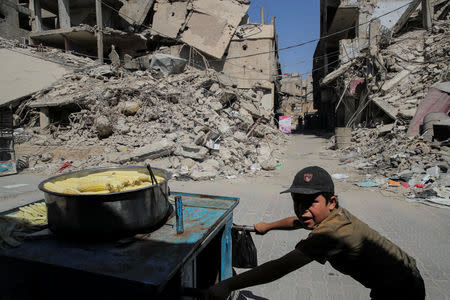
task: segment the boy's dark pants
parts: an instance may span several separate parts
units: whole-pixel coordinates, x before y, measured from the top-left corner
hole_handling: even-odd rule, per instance
[[[405,278],[401,283],[397,283],[393,286],[386,288],[378,290],[372,289],[370,296],[372,300],[404,300],[425,300],[425,288],[423,279],[418,269],[415,269],[409,278]]]

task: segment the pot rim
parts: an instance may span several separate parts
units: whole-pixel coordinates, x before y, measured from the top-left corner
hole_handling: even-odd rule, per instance
[[[48,190],[44,187],[44,184],[53,180],[59,177],[71,175],[78,173],[89,171],[102,171],[114,169],[142,169],[147,170],[147,166],[115,166],[111,167],[94,168],[72,171],[62,174],[57,175],[46,179],[39,184],[38,187],[42,192],[59,196],[68,197],[66,196],[81,198],[96,196],[102,196],[117,195],[137,192],[152,188],[163,184],[172,178],[172,173],[164,169],[160,168],[150,167],[154,170],[161,170],[166,176],[163,181],[153,185],[135,189],[133,190],[118,192],[112,192],[105,194],[66,194],[52,191]]]

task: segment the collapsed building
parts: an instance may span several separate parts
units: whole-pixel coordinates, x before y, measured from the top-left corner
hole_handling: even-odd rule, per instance
[[[336,129],[336,134],[333,138],[332,148],[342,150],[342,160],[374,180],[369,186],[387,186],[390,179],[399,186],[402,182],[411,196],[426,197],[436,197],[448,201],[450,194],[450,159],[449,155],[450,121],[450,76],[449,72],[450,54],[450,1],[321,1],[321,39],[316,48],[313,71],[314,105],[320,112],[322,128]]]
[[[291,126],[294,131],[298,132],[304,129],[314,128],[314,126],[311,121],[311,116],[317,112],[313,106],[313,101],[312,76],[308,76],[305,81],[297,72],[292,74],[284,74],[281,80],[281,93],[280,91],[281,99],[281,103],[279,111],[283,116],[289,116],[291,119]]]
[[[36,65],[37,69],[56,67],[53,76],[44,82],[48,85],[31,87],[19,95],[12,93],[10,97],[2,97],[0,106],[11,109],[15,130],[14,139],[18,153],[25,154],[31,170],[51,174],[69,167],[81,168],[143,162],[170,169],[179,177],[200,180],[223,176],[230,176],[277,168],[278,146],[286,140],[275,127],[274,114],[277,104],[279,69],[274,18],[269,25],[263,19],[261,24],[249,23],[246,13],[250,2],[241,0],[213,1],[101,1],[35,0],[20,4],[12,0],[9,7],[17,11],[25,7],[29,13],[30,27],[28,32],[16,31],[22,38],[18,42],[1,39],[1,50],[18,60],[25,60],[31,57],[46,61],[46,66]],[[98,65],[103,59],[111,65]]]

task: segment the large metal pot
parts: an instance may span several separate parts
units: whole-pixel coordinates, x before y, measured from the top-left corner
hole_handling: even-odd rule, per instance
[[[72,172],[47,179],[39,184],[39,189],[43,191],[47,208],[48,222],[49,229],[56,234],[68,234],[72,235],[106,237],[123,235],[146,230],[158,224],[168,215],[170,204],[167,200],[168,192],[168,184],[171,174],[165,170],[157,168],[152,168],[154,175],[166,178],[163,182],[147,187],[130,191],[105,194],[89,195],[72,195],[53,192],[44,188],[44,183],[53,182],[69,178],[86,176],[90,174],[111,170],[124,171],[140,171],[148,174],[146,167],[133,166],[131,167],[118,167],[90,169]]]

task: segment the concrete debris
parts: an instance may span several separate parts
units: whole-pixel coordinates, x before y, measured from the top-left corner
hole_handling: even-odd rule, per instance
[[[186,60],[181,58],[170,55],[162,54],[153,54],[149,68],[155,71],[160,71],[164,76],[168,76],[170,74],[178,74],[183,72],[187,62]]]
[[[336,153],[342,163],[361,172],[365,177],[364,182],[373,182],[379,188],[384,188],[391,191],[395,188],[413,198],[422,198],[441,197],[448,194],[449,189],[441,178],[446,178],[450,168],[450,144],[447,136],[439,131],[439,124],[448,122],[450,109],[449,85],[450,75],[448,67],[449,63],[450,25],[447,14],[444,20],[436,15],[436,6],[432,24],[428,31],[424,20],[421,29],[422,16],[415,11],[421,1],[414,1],[398,20],[393,20],[394,29],[380,27],[378,37],[366,34],[377,29],[361,27],[358,35],[352,39],[344,36],[321,42],[316,50],[317,62],[313,67],[319,70],[313,74],[315,91],[314,104],[319,108],[321,123],[327,128],[337,127],[352,128],[350,143]],[[345,3],[340,3],[332,24],[322,24],[330,29],[322,34],[330,34],[340,29],[337,16],[352,8]],[[327,56],[323,49],[331,53],[335,50],[340,53],[340,62],[324,70],[320,68]],[[350,59],[343,59],[351,50],[352,43],[361,45],[365,43],[370,46],[357,49],[358,55]],[[337,139],[341,137],[336,134],[330,141],[330,147],[336,150]],[[364,17],[368,18],[375,13],[368,9]],[[358,4],[360,12],[369,4]],[[444,133],[449,128],[444,125],[442,129]],[[443,4],[448,9],[449,3]]]
[[[257,106],[259,98],[249,98],[249,93],[257,95],[257,91],[222,87],[213,70],[201,71],[186,65],[184,72],[163,77],[148,69],[132,72],[113,73],[110,65],[80,68],[74,73],[69,73],[45,91],[39,91],[16,109],[16,121],[23,130],[17,132],[18,149],[30,156],[30,167],[25,171],[51,175],[61,167],[61,161],[73,161],[71,170],[105,166],[134,165],[149,162],[153,165],[170,170],[179,179],[207,180],[215,178],[258,172],[252,165],[258,164],[263,170],[272,170],[276,168],[279,152],[274,151],[288,140],[271,121],[271,113]],[[50,124],[44,129],[40,129],[39,123],[47,118]],[[83,149],[74,154],[66,149]]]

